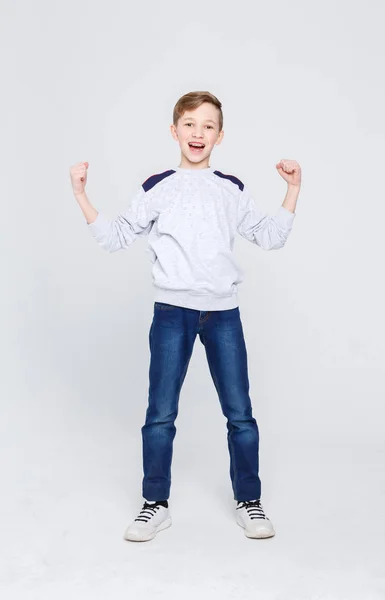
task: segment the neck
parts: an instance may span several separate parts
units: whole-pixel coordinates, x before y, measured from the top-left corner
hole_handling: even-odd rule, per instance
[[[181,160],[179,165],[179,168],[184,168],[192,170],[197,170],[209,168],[210,164],[210,156],[209,156],[200,162],[198,163],[194,163],[190,161],[187,157],[182,154],[181,156]]]

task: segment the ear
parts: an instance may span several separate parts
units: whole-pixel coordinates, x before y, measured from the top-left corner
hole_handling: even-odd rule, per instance
[[[223,130],[219,133],[216,143],[215,141],[215,145],[219,145],[222,141],[224,134],[224,130]]]
[[[176,128],[174,124],[171,124],[170,127],[171,134],[174,139],[174,140],[178,141],[178,137]]]

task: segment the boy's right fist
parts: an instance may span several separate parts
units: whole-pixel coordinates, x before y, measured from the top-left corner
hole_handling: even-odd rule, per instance
[[[80,194],[84,192],[87,179],[87,171],[89,164],[88,162],[81,162],[72,166],[70,169],[71,182],[74,194]]]

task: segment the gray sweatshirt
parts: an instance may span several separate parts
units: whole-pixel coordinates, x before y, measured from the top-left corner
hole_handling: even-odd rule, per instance
[[[293,225],[295,214],[281,206],[275,216],[266,215],[252,198],[246,186],[236,177],[219,172],[210,167],[202,169],[176,168],[149,177],[136,192],[128,209],[110,222],[100,211],[94,222],[87,226],[99,245],[110,252],[128,248],[139,236],[147,235],[152,269],[152,276],[156,301],[203,311],[226,310],[238,307],[237,287],[243,280],[243,273],[235,261],[233,249],[236,232],[266,250],[277,249],[284,246]]]

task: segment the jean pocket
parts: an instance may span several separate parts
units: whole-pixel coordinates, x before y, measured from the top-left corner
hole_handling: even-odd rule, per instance
[[[165,303],[159,302],[155,302],[154,304],[155,308],[162,310],[170,310],[178,308],[176,306]]]

